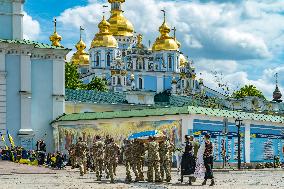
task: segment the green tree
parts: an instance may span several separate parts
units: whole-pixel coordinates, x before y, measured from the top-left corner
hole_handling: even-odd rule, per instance
[[[246,85],[239,90],[234,92],[232,95],[233,98],[241,98],[249,96],[252,96],[261,98],[265,99],[265,98],[262,92],[255,87],[256,86],[250,85]]]
[[[65,87],[68,89],[74,89],[72,90],[80,89],[82,85],[82,81],[79,79],[78,66],[74,64],[70,63],[66,63],[65,66]]]
[[[107,90],[106,84],[105,80],[102,79],[97,77],[94,77],[91,81],[91,82],[85,85],[84,88],[88,90],[92,90],[105,91]]]

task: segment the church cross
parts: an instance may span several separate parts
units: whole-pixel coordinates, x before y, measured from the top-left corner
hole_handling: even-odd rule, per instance
[[[57,22],[56,18],[55,17],[53,21],[54,25],[54,32],[56,32]]]
[[[166,17],[166,13],[165,9],[160,10],[163,12],[164,21],[165,23]]]
[[[174,31],[174,38],[176,38],[176,32],[177,30],[175,26],[172,30]]]
[[[84,27],[83,29],[81,25],[80,27],[80,41],[82,38],[82,32],[84,29]]]

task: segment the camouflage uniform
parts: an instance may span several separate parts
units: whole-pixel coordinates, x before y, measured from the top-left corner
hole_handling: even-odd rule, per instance
[[[155,182],[161,182],[160,171],[160,163],[159,148],[159,144],[155,141],[153,140],[148,143],[147,151],[148,149],[148,173],[147,171],[148,182],[153,182],[153,171],[155,171]]]
[[[73,144],[72,143],[69,149],[69,155],[71,167],[73,170],[76,166],[75,167],[76,163],[75,149],[75,145]]]
[[[131,177],[131,173],[130,171],[133,165],[133,147],[131,141],[124,141],[123,151],[125,167],[126,167],[126,178],[125,180],[127,183],[131,182],[132,178]]]
[[[108,143],[105,148],[105,158],[107,171],[109,178],[110,176],[111,182],[112,184],[114,181],[115,169],[117,164],[119,153],[119,146],[115,143],[112,141]]]
[[[83,142],[80,138],[76,145],[75,153],[76,155],[76,159],[80,169],[80,175],[83,176],[83,175],[86,174],[86,173],[87,169],[86,171],[87,151],[87,146],[86,142]]]
[[[144,158],[145,152],[145,148],[144,144],[140,142],[137,140],[135,140],[133,144],[133,170],[135,174],[136,178],[135,181],[144,181],[143,168]]]
[[[168,182],[170,182],[171,178],[171,173],[172,157],[174,148],[173,144],[167,140],[162,142],[161,142],[159,146],[160,146],[159,150],[160,160],[160,164],[161,178],[163,181],[164,177],[164,172],[165,174],[167,183]]]
[[[96,173],[97,180],[101,180],[103,168],[104,152],[105,145],[103,141],[99,140],[95,142],[93,146],[93,150],[94,164],[94,170]]]

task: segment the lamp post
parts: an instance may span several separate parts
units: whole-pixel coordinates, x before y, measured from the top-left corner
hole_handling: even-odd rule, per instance
[[[237,131],[238,137],[238,168],[240,171],[241,167],[241,156],[240,141],[240,136],[241,138],[240,133],[240,128],[242,124],[242,121],[244,121],[239,118],[238,117],[235,121],[236,125],[238,129],[238,133]]]

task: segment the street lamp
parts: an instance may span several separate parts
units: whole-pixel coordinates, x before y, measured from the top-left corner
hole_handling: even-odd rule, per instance
[[[241,167],[241,156],[240,141],[240,136],[241,138],[240,133],[240,128],[243,124],[242,123],[243,119],[242,121],[240,118],[237,118],[235,121],[236,125],[238,129],[238,133],[237,131],[238,137],[238,168],[240,171]]]

